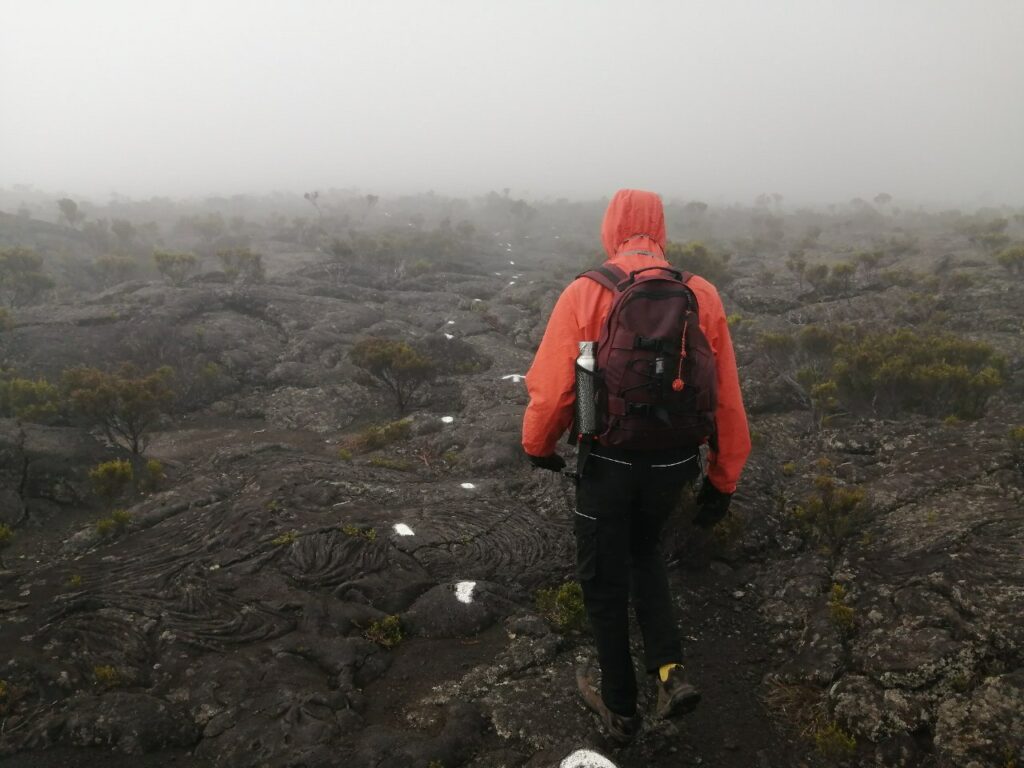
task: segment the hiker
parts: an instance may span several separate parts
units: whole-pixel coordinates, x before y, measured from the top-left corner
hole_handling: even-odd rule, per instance
[[[581,669],[577,675],[581,693],[615,740],[627,744],[639,731],[636,679],[630,651],[628,609],[630,595],[643,638],[646,670],[655,677],[658,693],[656,714],[662,718],[694,709],[701,695],[683,672],[681,644],[660,541],[663,526],[679,502],[683,488],[700,476],[699,444],[708,442],[707,471],[697,495],[696,524],[709,529],[725,516],[751,446],[733,350],[722,302],[714,286],[698,276],[678,272],[665,259],[666,230],[662,202],[655,193],[622,189],[611,199],[602,224],[602,242],[609,258],[601,269],[582,274],[563,291],[555,306],[526,379],[530,400],[524,416],[522,445],[532,465],[560,473],[565,466],[555,444],[574,421],[574,410],[588,405],[577,401],[574,388],[581,342],[596,341],[598,433],[590,437],[572,431],[570,441],[579,440],[574,525],[577,548],[577,572],[597,650],[601,676],[598,694],[592,669]],[[625,327],[632,322],[673,330],[668,336],[642,337]],[[609,311],[625,302],[628,294],[633,312]]]

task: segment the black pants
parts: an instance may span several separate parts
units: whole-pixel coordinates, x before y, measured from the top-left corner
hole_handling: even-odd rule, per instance
[[[577,570],[602,672],[602,697],[607,708],[626,717],[635,713],[637,697],[636,680],[629,644],[628,608],[630,593],[643,638],[646,671],[653,673],[662,665],[682,661],[681,647],[660,539],[663,526],[679,500],[683,487],[700,473],[698,459],[692,451],[652,455],[594,447],[577,488],[575,524],[577,547]]]

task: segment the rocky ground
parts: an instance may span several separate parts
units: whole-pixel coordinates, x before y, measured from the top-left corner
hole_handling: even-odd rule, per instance
[[[539,253],[401,281],[387,291],[379,278],[331,272],[316,253],[276,255],[265,284],[245,285],[202,275],[180,288],[139,280],[78,300],[21,309],[2,340],[9,365],[53,380],[70,364],[113,365],[126,359],[175,367],[190,405],[160,428],[146,451],[167,469],[161,488],[123,500],[131,522],[111,536],[96,531],[101,508],[86,474],[97,463],[127,454],[86,429],[0,420],[0,518],[16,531],[0,569],[0,752],[9,766],[311,766],[475,768],[605,765],[585,749],[619,766],[1015,766],[1024,758],[1024,475],[1005,433],[1024,419],[1022,371],[1024,312],[1019,284],[983,279],[954,297],[957,331],[988,340],[1010,358],[1011,381],[976,421],[852,416],[821,427],[759,355],[756,333],[735,330],[755,446],[731,519],[710,537],[689,525],[685,503],[668,544],[690,672],[705,694],[700,710],[677,723],[646,719],[642,737],[627,749],[612,745],[574,692],[573,669],[593,658],[586,632],[562,628],[537,610],[536,590],[561,583],[572,574],[571,487],[567,480],[526,467],[517,448],[526,371],[546,315],[565,280]],[[447,375],[412,408],[409,438],[369,453],[338,454],[359,429],[396,418],[382,393],[359,384],[345,352],[360,338],[373,335],[430,340],[487,365]],[[879,305],[875,290],[829,301],[794,301],[793,285],[764,286],[741,262],[726,305],[766,330],[809,321],[840,322]],[[794,505],[812,491],[825,459],[835,482],[865,490],[870,511],[837,548],[808,543],[792,521]],[[390,648],[371,628],[399,616],[402,639]]]

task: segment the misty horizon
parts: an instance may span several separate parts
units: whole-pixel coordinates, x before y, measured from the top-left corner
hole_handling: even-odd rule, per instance
[[[517,198],[605,199],[620,187],[646,187],[668,199],[700,199],[713,205],[750,204],[759,194],[781,193],[787,205],[828,205],[887,193],[904,206],[1024,205],[1024,55],[1016,38],[1024,23],[1024,4],[1005,1],[977,4],[916,0],[894,6],[878,3],[838,8],[803,1],[769,6],[644,3],[627,11],[614,3],[426,4],[303,3],[298,9],[267,3],[40,3],[10,11],[0,37],[0,90],[7,117],[0,125],[0,188],[19,186],[101,202],[113,195],[185,199],[340,189],[393,196],[428,193],[469,198],[508,188]]]

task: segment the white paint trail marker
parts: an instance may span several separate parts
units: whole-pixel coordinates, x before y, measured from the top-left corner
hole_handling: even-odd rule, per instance
[[[413,530],[406,524],[402,523],[398,523],[393,526],[393,530],[400,536],[413,536],[414,534]]]
[[[471,490],[475,488],[476,486],[472,483],[468,482],[464,482],[460,484],[460,487],[467,490]]]
[[[454,337],[453,335],[448,333],[444,333],[445,338],[448,340],[452,340]]]
[[[476,581],[463,581],[456,584],[456,588],[455,592],[457,600],[465,604],[469,604],[473,602],[473,592],[476,585]]]
[[[450,424],[454,422],[454,417],[452,416],[442,416],[440,420],[444,423],[446,424]]]
[[[501,377],[502,380],[512,381],[510,382],[514,383],[518,383],[526,377],[520,374],[510,374]]]
[[[617,768],[615,764],[603,756],[593,751],[582,749],[575,752],[570,755],[561,762],[560,768]]]

